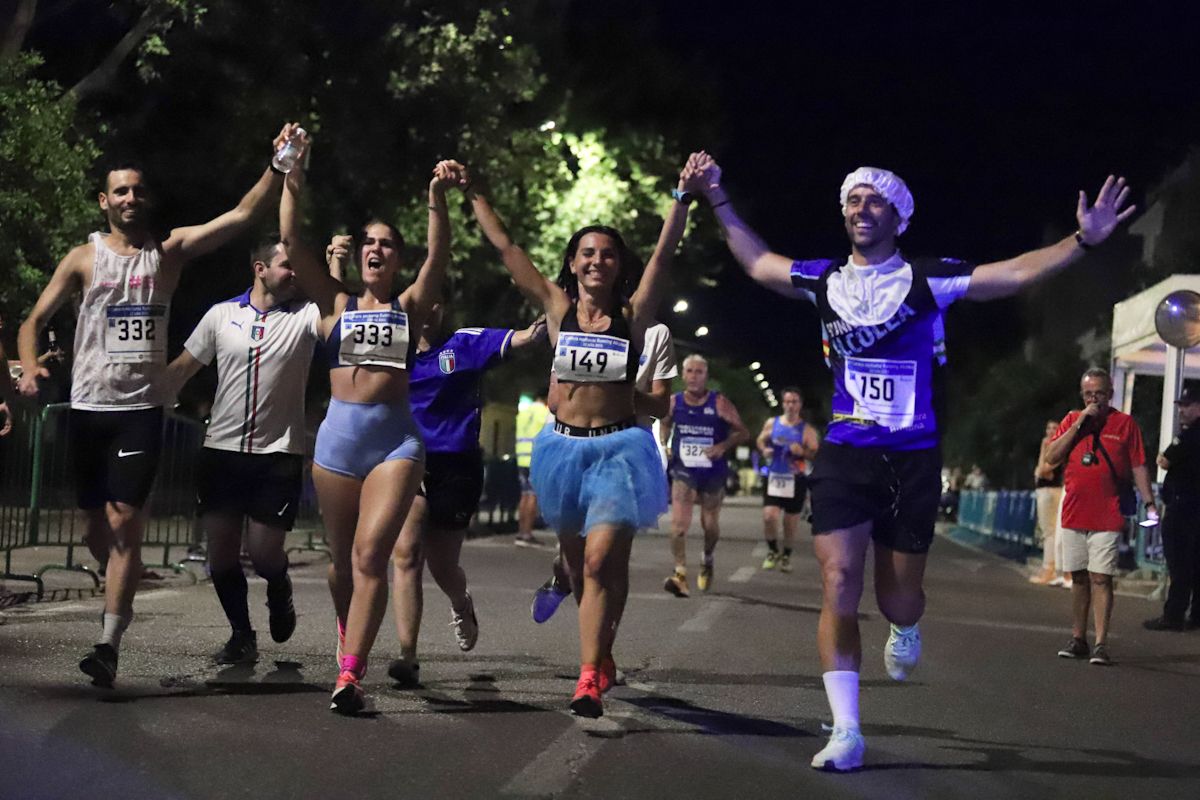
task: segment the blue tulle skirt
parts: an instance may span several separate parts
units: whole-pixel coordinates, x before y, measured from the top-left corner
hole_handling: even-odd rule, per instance
[[[598,525],[620,525],[636,529],[657,527],[658,517],[668,509],[668,496],[661,458],[651,432],[637,426],[593,438],[567,436],[553,431],[553,426],[546,426],[535,439],[531,465],[531,478],[541,513],[546,522],[559,532],[578,532],[585,536],[589,530]]]

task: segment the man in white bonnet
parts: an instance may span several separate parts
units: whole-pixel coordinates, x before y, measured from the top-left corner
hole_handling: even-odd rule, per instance
[[[922,647],[918,624],[925,607],[923,575],[940,497],[942,405],[935,376],[945,363],[943,311],[958,299],[981,301],[1009,296],[1081,259],[1085,251],[1099,245],[1133,212],[1123,178],[1107,177],[1093,205],[1080,191],[1076,209],[1077,230],[1060,241],[1007,260],[978,266],[950,258],[909,258],[898,250],[896,240],[907,228],[914,212],[913,197],[904,181],[888,170],[863,166],[848,174],[839,191],[842,213],[851,248],[849,258],[799,261],[773,252],[735,212],[721,184],[721,169],[711,158],[700,167],[709,173],[705,195],[724,231],[732,253],[753,280],[785,296],[815,302],[820,315],[827,362],[834,374],[831,423],[810,478],[814,548],[823,576],[823,603],[818,628],[818,646],[834,727],[828,743],[812,760],[813,768],[840,771],[861,767],[865,750],[858,714],[861,643],[857,617],[868,545],[874,541],[876,601],[892,627],[883,655],[890,677],[903,681],[917,665]]]

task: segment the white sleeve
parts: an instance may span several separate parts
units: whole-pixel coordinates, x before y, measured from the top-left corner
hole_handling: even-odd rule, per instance
[[[657,337],[655,359],[653,366],[653,380],[669,380],[678,376],[678,372],[672,334],[665,325],[661,325],[661,336]]]
[[[964,296],[969,286],[971,278],[970,274],[947,277],[929,277],[927,281],[931,291],[940,310],[944,310]]]
[[[198,361],[206,365],[211,364],[216,354],[216,332],[218,320],[220,315],[219,306],[213,306],[206,313],[184,344],[184,348]]]
[[[320,342],[320,329],[321,315],[316,303],[309,302],[305,308],[307,330],[315,341]]]

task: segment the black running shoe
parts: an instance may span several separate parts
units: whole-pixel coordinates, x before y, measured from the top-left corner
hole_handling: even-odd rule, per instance
[[[267,599],[267,604],[269,611],[269,626],[272,639],[279,643],[286,642],[294,632],[297,620],[294,608],[292,584],[289,576],[285,574],[275,590],[268,582]]]
[[[397,688],[418,688],[420,684],[419,676],[420,672],[420,666],[418,662],[401,659],[396,659],[391,662],[387,671],[388,676],[394,681]]]
[[[219,664],[252,664],[258,660],[258,653],[256,641],[256,633],[252,631],[245,632],[234,631],[230,638],[221,650],[214,654],[214,660]]]
[[[1181,619],[1177,621],[1168,618],[1164,616],[1160,616],[1144,621],[1143,626],[1145,629],[1155,631],[1184,631],[1186,626],[1185,622]]]
[[[1079,638],[1073,637],[1066,646],[1058,651],[1058,657],[1079,659],[1088,657],[1089,653],[1089,649],[1086,640]]]
[[[91,653],[87,654],[79,663],[80,670],[92,678],[93,685],[108,688],[112,688],[117,670],[118,660],[118,653],[110,644],[102,643],[94,646]]]
[[[1089,664],[1103,666],[1112,666],[1114,663],[1107,649],[1106,645],[1102,643],[1098,643],[1093,647]]]

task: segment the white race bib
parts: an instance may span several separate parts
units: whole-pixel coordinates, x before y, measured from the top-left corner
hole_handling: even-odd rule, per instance
[[[118,304],[106,306],[105,349],[109,363],[165,363],[167,331],[166,326],[166,306],[155,304]]]
[[[373,365],[406,368],[409,343],[409,331],[407,313],[389,308],[388,310],[356,310],[343,312],[340,321],[339,365]]]
[[[626,378],[629,344],[628,340],[608,335],[561,331],[555,351],[554,371],[560,381],[573,382],[599,382],[622,381]]]
[[[915,361],[908,361],[846,357],[844,377],[846,389],[855,402],[853,417],[873,420],[878,424],[894,430],[910,427],[914,420],[917,365]]]
[[[767,496],[790,499],[795,497],[795,477],[791,475],[768,473]]]
[[[712,466],[712,462],[706,451],[714,445],[713,439],[706,437],[681,437],[679,450],[681,463],[688,468],[708,468]]]

